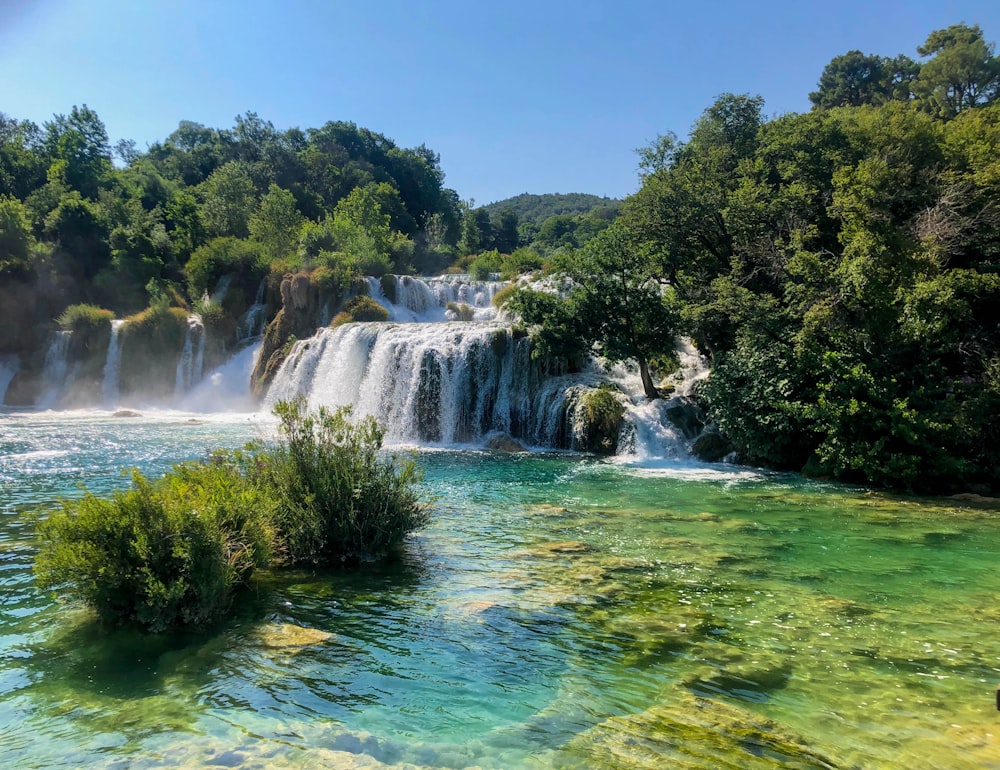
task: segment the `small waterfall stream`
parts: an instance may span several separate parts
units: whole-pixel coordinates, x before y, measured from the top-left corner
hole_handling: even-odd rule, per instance
[[[246,311],[237,324],[237,340],[242,343],[261,337],[264,333],[266,322],[266,306],[264,299],[266,284],[266,278],[259,284],[254,304]]]
[[[11,381],[18,372],[20,367],[20,362],[17,356],[2,356],[0,359],[0,406],[4,405],[7,390]]]
[[[112,409],[119,403],[119,385],[121,360],[120,339],[119,332],[125,320],[114,319],[110,322],[111,326],[110,337],[105,366],[103,371],[102,394],[103,405],[107,408]]]
[[[50,338],[44,361],[42,374],[43,390],[37,404],[40,408],[52,408],[58,405],[61,395],[71,379],[68,362],[69,345],[72,335],[72,331],[54,331]]]
[[[175,399],[179,401],[202,376],[205,337],[204,330],[201,320],[196,314],[188,317],[188,324],[181,354],[178,360],[175,379]]]

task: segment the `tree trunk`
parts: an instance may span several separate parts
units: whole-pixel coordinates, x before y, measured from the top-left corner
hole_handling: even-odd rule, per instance
[[[648,364],[644,356],[639,356],[638,361],[641,379],[646,397],[650,399],[656,399],[661,397],[653,382],[649,369]]]

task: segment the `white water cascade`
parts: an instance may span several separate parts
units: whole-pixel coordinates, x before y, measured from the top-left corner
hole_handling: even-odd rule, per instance
[[[390,443],[468,444],[481,442],[492,432],[505,432],[535,446],[562,446],[571,444],[571,424],[566,412],[566,394],[582,377],[544,377],[530,357],[530,342],[526,337],[516,336],[508,325],[488,322],[468,323],[359,323],[323,330],[315,337],[296,343],[268,392],[267,405],[298,396],[305,397],[310,408],[350,406],[357,417],[374,416],[385,426]]]
[[[497,316],[491,300],[506,283],[495,281],[476,282],[465,275],[424,279],[405,276],[367,279],[367,293],[389,310],[389,323],[356,323],[318,331],[315,336],[297,342],[269,387],[265,407],[301,395],[310,408],[350,406],[356,417],[374,416],[385,428],[390,443],[480,444],[494,432],[506,433],[531,446],[574,449],[586,446],[585,394],[605,381],[612,383],[625,412],[618,453],[637,460],[688,458],[689,441],[672,422],[669,414],[681,404],[676,397],[689,395],[694,382],[708,374],[703,361],[689,342],[678,351],[683,367],[673,382],[675,398],[647,400],[636,366],[619,365],[607,371],[594,361],[583,373],[548,377],[531,357],[531,341]],[[464,305],[461,321],[455,319],[457,305]]]
[[[474,281],[467,275],[456,274],[429,278],[417,278],[409,276],[387,276],[391,281],[390,292],[393,296],[387,298],[381,280],[371,277],[366,278],[369,295],[386,307],[390,314],[390,322],[424,323],[463,320],[488,321],[496,318],[497,311],[492,304],[493,297],[507,283],[500,281]],[[459,318],[456,309],[465,305],[472,318]]]
[[[251,374],[255,366],[262,345],[259,341],[243,348],[224,364],[206,374],[179,402],[178,407],[183,410],[202,413],[235,412],[252,412],[257,408],[250,389]]]
[[[112,409],[118,404],[121,357],[121,350],[119,333],[124,321],[119,319],[111,320],[110,337],[106,361],[103,372],[102,391],[102,397],[103,405],[107,408]]]
[[[188,324],[181,354],[178,360],[175,378],[175,399],[180,400],[192,386],[200,380],[202,376],[204,349],[204,328],[200,319],[196,314],[188,317]]]
[[[68,359],[69,346],[72,335],[72,331],[57,331],[52,333],[44,360],[42,376],[43,390],[37,404],[40,408],[51,408],[58,405],[59,400],[64,390],[69,383],[72,374],[69,370]]]

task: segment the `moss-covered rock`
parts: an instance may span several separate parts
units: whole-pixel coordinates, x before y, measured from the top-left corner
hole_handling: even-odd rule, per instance
[[[735,450],[731,442],[725,437],[715,430],[708,430],[700,435],[691,446],[691,453],[698,459],[704,462],[719,462]]]
[[[618,392],[613,386],[602,384],[599,388],[588,390],[579,396],[579,405],[575,410],[574,434],[576,449],[603,454],[614,454],[617,450],[625,408]]]
[[[353,322],[384,322],[389,320],[389,311],[370,296],[360,295],[352,298],[346,302],[342,309],[332,321],[330,326],[334,327]]]
[[[175,392],[177,364],[183,348],[188,329],[189,313],[183,309],[154,306],[136,315],[127,318],[120,331],[121,346],[120,392],[123,397],[136,396],[143,400],[161,401],[170,398]]]
[[[323,265],[310,272],[287,273],[282,276],[279,283],[273,273],[268,279],[266,295],[269,312],[274,302],[280,303],[280,307],[266,327],[261,352],[251,379],[251,390],[256,397],[262,397],[291,349],[290,341],[294,339],[305,339],[313,335],[324,321],[324,308],[337,308],[343,292],[341,282],[346,278],[336,275]]]
[[[810,747],[805,740],[772,721],[747,711],[712,699],[690,696],[682,696],[674,702],[653,707],[644,712],[613,717],[578,735],[560,753],[556,768],[587,767],[594,770],[623,768],[659,770],[663,768],[726,768],[734,770],[763,770],[769,768],[834,768],[840,764]]]

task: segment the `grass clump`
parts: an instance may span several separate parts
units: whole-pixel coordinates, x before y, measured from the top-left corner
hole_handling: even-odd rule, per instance
[[[447,302],[446,309],[449,320],[458,321],[473,321],[475,314],[475,308],[465,303]]]
[[[90,332],[99,328],[106,328],[115,317],[111,310],[88,304],[78,304],[67,307],[59,317],[58,322],[61,328],[66,331],[79,332]]]
[[[383,431],[371,417],[351,424],[348,410],[306,412],[302,400],[279,403],[274,409],[281,422],[277,442],[250,444],[243,450],[217,453],[207,460],[177,465],[161,479],[151,480],[134,470],[132,488],[103,499],[88,493],[82,499],[65,501],[38,524],[39,548],[35,569],[41,588],[56,588],[92,607],[103,622],[114,625],[131,625],[155,632],[182,625],[204,625],[226,615],[235,594],[260,567],[305,564],[352,564],[384,557],[400,545],[408,533],[426,523],[428,513],[413,489],[419,477],[414,465],[381,455]]]
[[[337,314],[331,322],[329,326],[334,327],[353,322],[384,322],[389,320],[389,311],[370,296],[360,295],[352,298],[345,304],[341,312]]]
[[[503,287],[496,292],[492,299],[493,306],[498,309],[503,309],[506,304],[511,298],[521,287],[514,283],[512,283]]]

